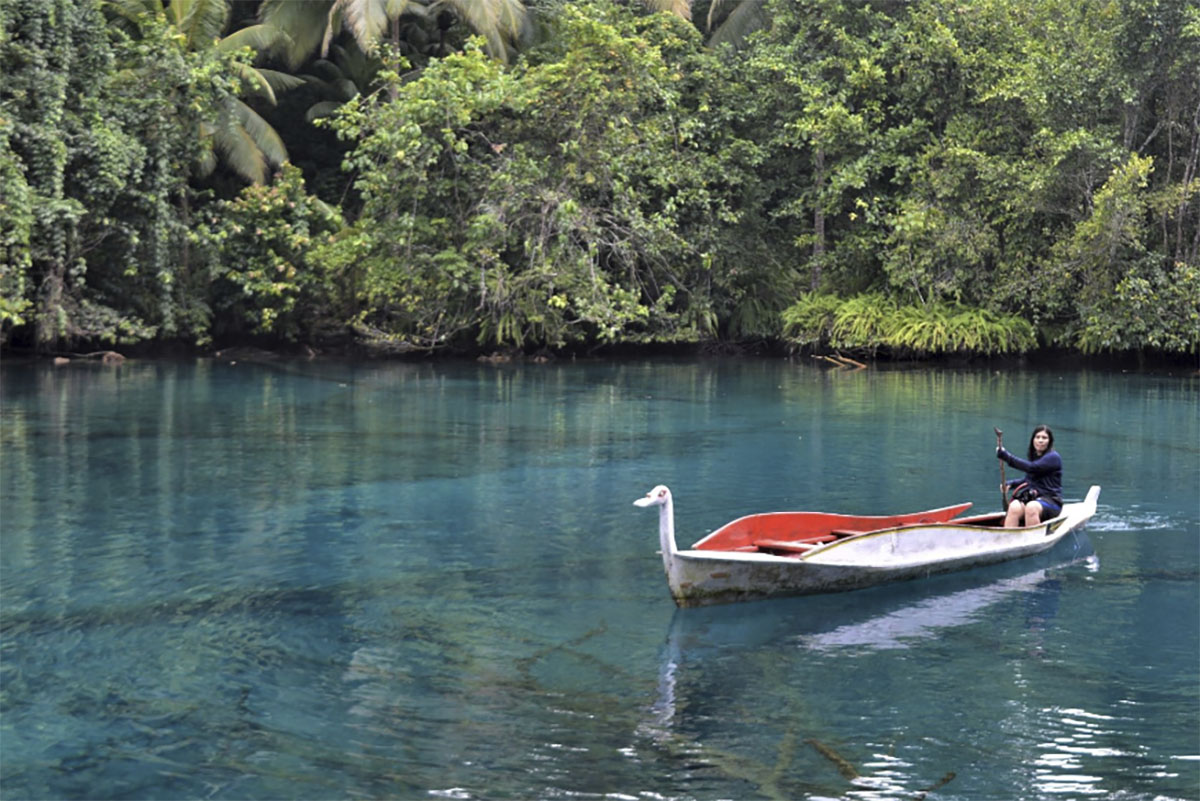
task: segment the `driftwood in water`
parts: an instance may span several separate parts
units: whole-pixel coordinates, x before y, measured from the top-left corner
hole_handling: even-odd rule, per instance
[[[852,764],[838,753],[828,746],[815,739],[810,738],[803,741],[810,745],[822,755],[834,763],[841,775],[849,780],[857,779],[860,775]]]
[[[816,355],[815,353],[814,358],[828,362],[840,368],[850,368],[854,370],[866,369],[867,365],[863,363],[838,354],[828,355]]]
[[[927,794],[943,786],[956,777],[956,772],[950,771],[945,774],[939,781],[928,787],[920,791],[915,797],[918,801],[925,798]]]
[[[82,354],[69,354],[80,360],[98,360],[107,365],[118,365],[123,363],[127,360],[123,355],[115,351],[109,350],[105,350]],[[63,356],[56,356],[53,361],[56,366],[60,366],[70,363],[73,359]]]

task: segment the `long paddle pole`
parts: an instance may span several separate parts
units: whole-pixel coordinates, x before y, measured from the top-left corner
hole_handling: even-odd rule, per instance
[[[1007,510],[1008,502],[1006,487],[1005,471],[1004,467],[1005,463],[1003,459],[999,459],[1001,480],[1002,506],[1002,510]],[[994,431],[997,439],[997,448],[1002,448],[1002,431],[998,428],[994,427]]]

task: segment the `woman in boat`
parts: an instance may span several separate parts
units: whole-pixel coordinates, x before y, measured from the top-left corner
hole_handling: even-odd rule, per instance
[[[1039,425],[1033,430],[1026,459],[1021,459],[1002,447],[997,447],[997,457],[1014,467],[1025,472],[1025,477],[1008,480],[1001,488],[1006,493],[1011,489],[1016,489],[1007,509],[1004,527],[1032,526],[1061,514],[1062,462],[1060,455],[1053,449],[1054,438],[1051,429],[1045,425]]]

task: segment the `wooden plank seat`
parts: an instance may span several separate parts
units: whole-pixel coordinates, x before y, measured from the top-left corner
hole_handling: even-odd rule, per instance
[[[1004,521],[1005,515],[1005,511],[996,512],[986,513],[968,517],[956,518],[951,521],[955,524],[986,525]]]
[[[757,540],[753,543],[760,551],[779,551],[797,553],[803,553],[817,546],[822,543],[810,542],[788,541],[774,540]]]
[[[792,552],[805,552],[822,544],[836,540],[836,536],[831,534],[817,537],[809,537],[799,540],[790,540],[764,539],[754,540],[753,545],[762,550],[774,550]]]

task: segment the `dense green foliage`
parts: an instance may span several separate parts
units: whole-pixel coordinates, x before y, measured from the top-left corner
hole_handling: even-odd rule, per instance
[[[207,263],[212,264],[211,304],[214,315],[213,332],[219,336],[228,328],[236,333],[271,334],[293,339],[320,339],[323,325],[336,315],[326,307],[333,292],[324,279],[325,274],[310,257],[341,227],[341,214],[320,200],[308,194],[298,168],[285,164],[271,184],[247,186],[235,199],[210,204],[204,213],[209,219],[197,226],[196,243],[209,249]]]
[[[79,342],[127,342],[203,335],[210,323],[205,297],[209,281],[189,257],[189,167],[201,160],[203,144],[194,132],[231,93],[226,76],[235,60],[187,53],[172,28],[150,18],[136,40],[108,24],[98,5],[67,0],[20,0],[3,6],[4,39],[0,46],[0,72],[6,76],[0,96],[0,129],[6,132],[0,163],[3,196],[5,335],[14,329],[20,338],[46,350]]]
[[[0,8],[0,343],[52,351],[108,342],[355,341],[396,351],[589,348],[619,343],[767,341],[795,348],[899,356],[1018,353],[1050,345],[1086,352],[1200,353],[1200,10],[1187,0],[917,0],[909,4],[820,0],[710,4],[586,2],[324,0],[301,4],[259,0],[13,0]]]
[[[554,20],[550,43],[510,71],[472,47],[429,66],[417,81],[403,82],[398,72],[387,73],[388,89],[368,101],[350,104],[335,124],[341,136],[358,144],[349,159],[364,206],[357,225],[347,231],[359,307],[363,323],[406,339],[412,347],[432,348],[468,337],[481,344],[507,345],[695,339],[715,335],[715,320],[703,291],[704,245],[711,239],[710,222],[733,215],[722,190],[719,158],[697,144],[703,120],[685,105],[683,71],[691,66],[683,55],[668,59],[669,49],[695,55],[695,31],[669,15],[635,18],[567,7]]]
[[[1031,350],[1037,344],[1033,328],[1026,320],[1014,315],[1003,315],[943,302],[900,306],[891,298],[875,293],[855,296],[846,300],[830,295],[806,295],[783,312],[785,336],[798,345],[820,349],[828,348],[874,354],[879,347],[886,347],[899,354],[921,356],[942,353],[970,353],[998,354]]]

